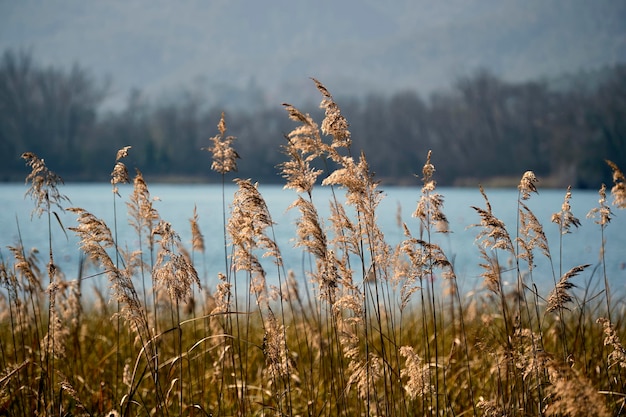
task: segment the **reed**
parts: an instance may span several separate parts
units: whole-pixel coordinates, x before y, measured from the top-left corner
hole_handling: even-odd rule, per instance
[[[559,228],[558,261],[541,223],[529,207],[528,199],[538,199],[538,180],[532,171],[524,172],[519,183],[516,224],[506,225],[494,210],[483,187],[478,188],[485,204],[475,207],[476,261],[482,268],[483,290],[465,294],[459,289],[453,257],[443,249],[443,243],[453,239],[445,212],[445,198],[436,187],[435,155],[426,151],[416,207],[410,219],[397,218],[405,238],[393,247],[379,226],[384,195],[363,153],[353,153],[354,140],[339,105],[324,84],[313,79],[325,114],[319,123],[289,103],[283,106],[295,125],[282,146],[286,160],[277,167],[294,197],[289,209],[297,212],[292,243],[303,253],[301,265],[285,265],[274,233],[275,219],[254,179],[231,178],[238,188],[230,200],[225,195],[225,182],[236,174],[238,156],[223,113],[209,147],[213,168],[222,178],[223,269],[212,288],[204,272],[204,238],[199,225],[206,207],[190,207],[191,242],[184,242],[157,210],[141,172],[136,170],[124,220],[117,186],[131,181],[123,161],[131,147],[119,150],[111,176],[114,220],[112,226],[81,207],[63,207],[70,200],[58,190],[63,181],[35,154],[23,154],[30,169],[28,195],[34,198],[34,215],[47,215],[49,244],[45,268],[38,250],[26,251],[22,239],[0,252],[0,414],[12,416],[146,416],[236,416],[261,415],[290,416],[462,416],[545,416],[622,415],[626,409],[626,365],[624,300],[615,299],[604,263],[606,251],[617,250],[604,234],[616,209],[624,209],[624,176],[617,165],[607,160],[615,181],[611,189],[602,184],[598,205],[588,215],[598,223],[602,249],[597,267],[586,261],[563,272],[562,254],[582,223],[571,213],[572,188],[567,189],[562,206],[550,219]],[[53,221],[63,209],[77,216],[74,224],[60,230],[76,234],[86,261],[78,276],[66,277],[54,263]],[[106,282],[108,293],[97,291],[86,302],[84,281]],[[554,289],[542,294],[534,280],[539,276],[553,278]],[[136,236],[133,242],[119,242],[118,229],[129,226]],[[581,279],[602,281],[600,292],[581,286]],[[331,187],[331,201],[320,200],[318,187]],[[548,259],[548,266],[537,268],[537,256]],[[330,216],[321,216],[321,205],[330,205]]]

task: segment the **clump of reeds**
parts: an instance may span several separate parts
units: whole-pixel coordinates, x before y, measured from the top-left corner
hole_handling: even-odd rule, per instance
[[[571,212],[572,189],[568,188],[560,211],[549,219],[559,227],[559,266],[556,274],[548,239],[528,200],[538,194],[538,179],[531,169],[522,175],[518,188],[516,225],[506,225],[494,211],[484,188],[479,188],[485,207],[473,207],[479,219],[476,227],[476,261],[482,268],[484,289],[464,294],[458,288],[454,260],[442,247],[441,236],[453,239],[444,208],[444,198],[436,184],[435,156],[426,151],[418,200],[411,221],[398,220],[405,237],[392,246],[380,227],[382,192],[364,153],[352,153],[355,141],[339,105],[325,85],[314,79],[325,115],[320,123],[291,104],[283,105],[295,127],[285,137],[285,161],[278,167],[287,188],[296,194],[289,210],[297,211],[292,244],[302,252],[302,265],[284,265],[280,244],[274,234],[275,221],[255,180],[234,178],[234,192],[227,206],[225,177],[236,172],[238,155],[222,114],[209,147],[213,170],[222,176],[224,268],[213,285],[199,271],[194,253],[205,253],[208,238],[200,232],[202,207],[192,207],[190,249],[156,209],[143,176],[137,169],[126,205],[128,226],[135,230],[136,242],[119,242],[117,200],[123,198],[119,187],[132,181],[123,161],[131,147],[119,149],[112,174],[114,225],[82,208],[62,208],[67,199],[57,188],[63,181],[32,153],[23,154],[32,172],[27,176],[37,215],[48,214],[49,261],[43,269],[36,250],[26,251],[22,240],[9,247],[10,260],[0,254],[0,414],[13,416],[40,415],[155,415],[398,416],[519,415],[546,416],[619,415],[624,411],[626,355],[622,300],[613,301],[606,267],[592,268],[591,260],[562,272],[565,236],[584,224]],[[80,250],[92,263],[75,277],[67,277],[55,266],[51,219],[61,219],[54,210],[67,210],[77,217],[69,230],[78,236]],[[607,186],[600,187],[599,205],[588,213],[600,225],[602,267],[611,244],[603,234],[614,214],[607,202]],[[606,161],[613,172],[613,206],[624,209],[624,176],[615,163]],[[591,295],[580,291],[580,275],[592,282],[598,270],[605,288]],[[94,283],[96,301],[85,302],[85,283],[105,280],[107,292]],[[552,276],[555,288],[543,295],[534,281]],[[318,187],[330,187],[331,201],[320,200]],[[548,267],[536,267],[538,254],[550,261]],[[325,218],[321,206],[330,205],[330,214]]]

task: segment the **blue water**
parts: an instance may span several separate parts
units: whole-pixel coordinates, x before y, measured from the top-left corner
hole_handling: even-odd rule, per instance
[[[219,272],[224,272],[224,257],[222,211],[222,189],[220,185],[179,185],[149,184],[151,196],[159,198],[154,204],[163,219],[171,223],[185,245],[190,248],[191,231],[189,221],[196,205],[200,228],[204,236],[206,249],[204,254],[194,254],[194,262],[203,282],[212,290]],[[482,286],[479,251],[474,241],[479,229],[467,227],[481,221],[471,206],[486,207],[478,189],[458,188],[442,188],[437,191],[445,197],[444,211],[450,222],[451,234],[434,236],[433,240],[441,246],[454,264],[459,284],[465,291],[480,291]],[[600,227],[585,215],[597,205],[598,193],[593,191],[574,190],[571,204],[573,213],[581,222],[581,227],[563,237],[562,268],[563,273],[574,266],[589,263],[593,265],[572,281],[579,286],[599,291],[603,288],[599,256],[602,236]],[[25,248],[38,248],[44,266],[48,256],[48,231],[47,216],[30,218],[34,202],[24,197],[27,187],[23,184],[0,184],[0,252],[5,261],[12,259],[6,245],[15,245],[21,239]],[[543,292],[550,290],[554,282],[553,269],[557,279],[559,275],[559,234],[557,225],[550,222],[552,214],[561,210],[565,190],[541,190],[526,202],[543,226],[548,239],[553,260],[551,265],[538,251],[535,255],[536,266],[532,279]],[[287,270],[291,269],[304,280],[302,251],[293,247],[298,210],[285,211],[295,199],[297,194],[280,186],[259,186],[260,190],[276,223],[274,232]],[[382,187],[385,196],[377,211],[378,223],[390,245],[394,245],[403,239],[403,232],[397,222],[398,212],[415,237],[419,235],[419,222],[411,216],[420,197],[420,187]],[[607,275],[615,293],[623,293],[626,280],[626,212],[613,208],[613,219],[605,230]],[[113,195],[110,184],[67,184],[59,188],[72,201],[64,206],[82,207],[101,218],[113,229],[114,222]],[[64,228],[52,217],[53,250],[55,261],[69,279],[77,278],[80,256],[76,238],[68,228],[76,224],[74,214],[55,209]],[[517,189],[486,189],[494,214],[505,222],[512,237],[516,237]],[[131,250],[138,249],[137,235],[128,224],[126,202],[133,189],[129,184],[120,187],[121,198],[116,199],[118,240],[122,248]],[[320,187],[314,191],[314,201],[321,216],[328,218],[331,194],[329,189]],[[225,190],[227,211],[236,189],[235,185],[228,185]],[[104,289],[107,285],[104,277],[94,277],[87,280]],[[273,283],[275,267],[267,266],[268,280]]]

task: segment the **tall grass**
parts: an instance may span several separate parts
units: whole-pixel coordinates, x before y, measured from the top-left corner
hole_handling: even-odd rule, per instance
[[[126,220],[137,236],[135,248],[118,240],[118,229],[124,226],[119,210],[118,186],[131,181],[122,160],[131,149],[125,146],[116,156],[112,176],[114,225],[110,226],[83,208],[62,206],[70,200],[58,191],[62,181],[33,153],[23,155],[32,170],[27,179],[37,215],[48,215],[49,255],[44,273],[38,251],[26,252],[20,241],[9,247],[10,258],[0,251],[1,306],[0,349],[0,414],[14,416],[40,415],[139,416],[237,416],[260,415],[293,416],[470,416],[607,416],[625,413],[626,350],[621,341],[626,334],[623,301],[613,299],[603,255],[614,248],[603,236],[613,214],[602,184],[598,206],[589,212],[600,228],[602,249],[598,269],[586,261],[564,272],[562,256],[573,228],[582,226],[570,209],[572,189],[568,187],[561,210],[551,218],[559,229],[558,261],[554,261],[543,227],[525,202],[537,192],[537,177],[529,170],[520,179],[516,225],[506,225],[493,210],[486,191],[479,189],[485,206],[476,208],[476,261],[483,269],[484,292],[461,294],[453,264],[443,248],[449,229],[430,151],[426,154],[412,219],[398,219],[405,238],[395,246],[390,245],[378,223],[383,195],[363,152],[354,156],[348,124],[332,94],[315,79],[325,114],[320,124],[291,104],[285,104],[286,115],[297,124],[284,140],[285,162],[278,167],[294,199],[289,209],[299,212],[293,233],[295,246],[303,251],[301,265],[285,265],[274,232],[275,221],[257,185],[250,179],[233,178],[238,189],[228,202],[224,191],[226,181],[236,171],[238,154],[232,146],[235,138],[227,135],[224,113],[207,149],[213,157],[212,168],[222,176],[224,264],[215,288],[203,288],[194,253],[205,252],[199,219],[205,209],[194,207],[190,221],[193,242],[185,243],[155,208],[140,170],[135,171]],[[77,276],[67,277],[55,264],[53,240],[55,210],[67,210],[78,217],[68,229],[79,237],[86,266]],[[614,174],[613,207],[625,208],[624,175],[614,163],[607,161]],[[108,280],[109,293],[83,298],[83,280]],[[580,276],[603,282],[598,294],[589,287],[574,291]],[[555,287],[547,294],[539,293],[535,276],[552,277]],[[331,201],[322,201],[315,192],[319,186],[332,188]],[[549,267],[536,271],[535,256],[547,257]],[[329,217],[319,215],[321,205],[331,205]]]

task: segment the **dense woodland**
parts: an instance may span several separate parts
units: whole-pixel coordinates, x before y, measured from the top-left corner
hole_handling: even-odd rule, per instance
[[[610,170],[603,161],[610,158],[620,166],[626,166],[626,65],[622,64],[589,73],[574,73],[555,80],[505,81],[484,70],[457,80],[448,90],[435,93],[426,98],[412,90],[348,97],[335,97],[350,124],[353,140],[353,153],[364,151],[372,170],[387,184],[414,183],[428,150],[432,150],[440,185],[475,185],[479,182],[508,184],[517,182],[520,171],[533,170],[546,186],[596,187],[601,182],[610,183]],[[294,126],[279,102],[259,103],[257,91],[252,105],[232,107],[208,106],[207,93],[191,87],[157,100],[138,91],[131,91],[123,108],[113,110],[103,107],[111,86],[77,64],[68,69],[42,66],[29,52],[8,50],[0,58],[0,153],[3,159],[0,169],[0,181],[21,181],[28,171],[19,156],[26,151],[34,152],[67,181],[107,181],[117,149],[132,145],[127,166],[136,167],[151,181],[215,181],[219,178],[210,172],[210,154],[201,150],[210,145],[209,137],[216,135],[221,112],[226,114],[227,134],[238,137],[234,144],[241,158],[238,176],[268,183],[281,181],[275,167],[287,158],[280,152],[286,135]],[[293,95],[282,99],[319,120],[320,111],[315,102]]]

